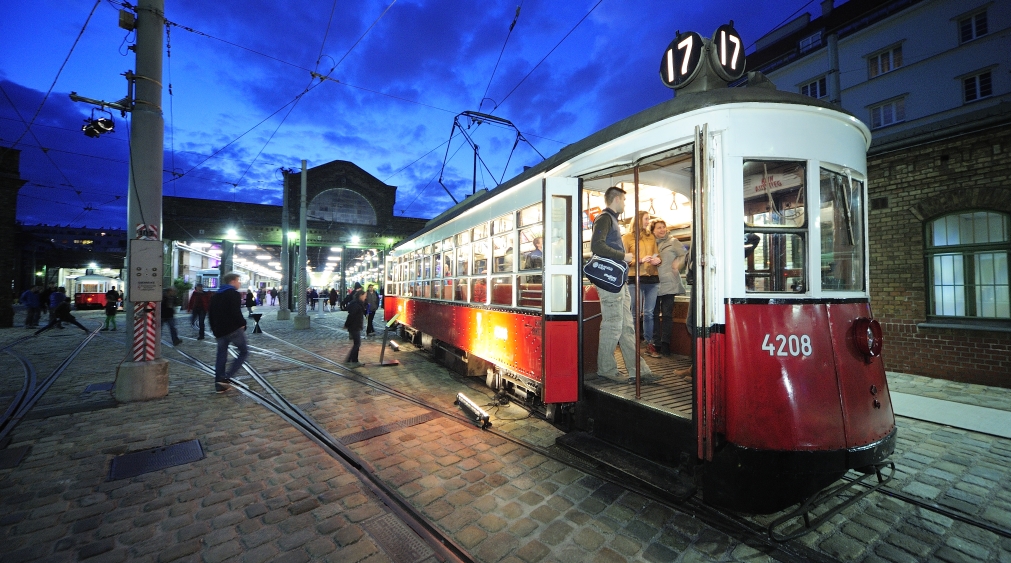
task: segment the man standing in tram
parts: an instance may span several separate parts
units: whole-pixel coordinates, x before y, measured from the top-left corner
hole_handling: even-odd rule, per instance
[[[636,365],[632,358],[639,360],[641,380],[647,383],[657,381],[659,377],[653,374],[649,367],[635,352],[635,333],[631,310],[630,295],[624,286],[616,293],[602,290],[598,292],[602,317],[600,328],[598,351],[598,376],[624,383],[618,371],[614,353],[616,346],[620,347],[630,382],[634,381]],[[606,208],[594,220],[591,242],[591,251],[595,255],[617,261],[632,262],[635,258],[632,253],[627,252],[622,241],[618,217],[624,210],[625,190],[613,185],[604,194]]]

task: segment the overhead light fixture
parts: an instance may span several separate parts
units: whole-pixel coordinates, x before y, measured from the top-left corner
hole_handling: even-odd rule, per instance
[[[330,247],[330,251],[335,252],[342,252],[342,248],[340,247]]]
[[[272,257],[270,255],[262,254],[261,255],[257,255],[256,258],[260,260],[270,260]]]
[[[107,117],[100,117],[96,118],[94,108],[90,118],[84,119],[85,123],[82,127],[82,130],[87,137],[93,138],[97,138],[103,134],[114,132],[114,121],[111,113],[104,110],[97,110],[107,115]]]
[[[241,244],[235,247],[242,250],[256,250],[257,246],[255,245]],[[235,236],[235,230],[233,229],[229,231],[229,236]]]
[[[355,235],[351,237],[351,240],[352,244],[358,244],[360,241],[360,237],[356,235]]]

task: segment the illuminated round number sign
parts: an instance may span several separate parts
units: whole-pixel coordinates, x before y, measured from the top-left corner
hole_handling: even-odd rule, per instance
[[[676,89],[689,82],[699,71],[703,48],[703,39],[698,33],[692,32],[681,33],[670,43],[663,56],[660,67],[660,73],[662,81],[667,87]]]
[[[736,80],[743,75],[745,68],[744,46],[740,36],[733,27],[733,22],[720,26],[713,35],[710,53],[712,67],[721,78],[728,81]]]

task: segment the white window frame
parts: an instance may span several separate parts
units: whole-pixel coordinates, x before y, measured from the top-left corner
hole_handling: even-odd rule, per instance
[[[820,30],[804,38],[799,41],[799,48],[801,53],[806,53],[822,46],[822,31]]]
[[[827,80],[827,76],[824,75],[811,81],[805,83],[800,86],[800,94],[808,96],[818,99],[823,99],[828,97]],[[819,96],[811,96],[809,92],[812,85],[818,90]],[[806,88],[809,90],[806,94],[804,90]]]
[[[1007,221],[1008,213],[992,209],[972,210],[954,211],[928,221],[925,236],[925,254],[927,265],[927,277],[925,285],[927,292],[928,319],[953,319],[1008,323],[1011,318],[1000,316],[986,316],[978,310],[978,295],[987,285],[975,279],[973,268],[978,255],[1006,253],[1011,254],[1011,244],[1008,240],[982,243],[970,242],[961,242],[957,244],[934,245],[932,237],[933,225],[940,219],[981,212],[995,214]],[[960,314],[943,314],[937,312],[935,279],[939,274],[933,265],[935,256],[958,256],[965,275],[962,283],[954,286],[962,288],[964,311]]]
[[[989,22],[986,8],[968,13],[955,18],[956,26],[956,30],[959,45],[969,43],[979,38],[989,34]],[[962,34],[963,23],[968,20],[972,29],[972,37],[968,39],[963,39]],[[978,29],[978,22],[977,17],[983,15],[983,23],[987,29],[981,34]]]
[[[906,121],[905,112],[905,96],[895,98],[869,106],[870,119],[869,122],[872,130],[880,129]],[[884,108],[888,106],[892,106],[892,119],[886,123],[884,119],[885,112]],[[881,110],[881,116],[880,122],[876,126],[874,116],[876,110]],[[899,117],[900,111],[901,108],[901,117]]]
[[[963,103],[967,104],[976,102],[993,96],[992,69],[988,69],[966,76],[960,78],[962,90]],[[984,95],[981,90],[981,79],[984,75],[988,75],[990,83],[989,88],[990,92]],[[967,95],[966,88],[967,84],[970,80],[973,81],[974,97],[970,100]]]
[[[904,66],[904,61],[902,57],[902,44],[900,43],[878,51],[866,57],[868,64],[868,80],[884,75]],[[881,60],[886,57],[889,64],[889,70],[885,71],[881,71]],[[872,65],[877,64],[878,71],[875,75],[872,71]],[[898,52],[899,63],[896,65],[896,52]]]

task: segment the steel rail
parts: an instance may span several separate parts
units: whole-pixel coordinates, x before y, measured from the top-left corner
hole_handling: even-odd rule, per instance
[[[703,503],[695,497],[687,499],[674,499],[659,489],[648,489],[620,480],[604,469],[579,458],[563,457],[550,450],[511,436],[492,427],[484,430],[516,445],[526,448],[555,461],[574,468],[673,509],[697,518],[714,528],[744,543],[761,544],[770,556],[785,562],[808,563],[835,563],[836,559],[803,544],[774,542],[769,539],[765,528],[734,514],[724,512]],[[284,343],[316,358],[344,369],[349,374],[343,374],[268,350],[260,349],[264,355],[268,355],[365,385],[426,408],[470,427],[474,427],[473,421],[451,411],[447,411],[352,370],[333,360],[265,332],[264,335]]]
[[[24,369],[25,378],[25,382],[3,414],[0,418],[0,430],[4,429],[14,413],[20,409],[26,398],[34,391],[37,381],[37,373],[33,364],[20,353],[10,350],[6,350],[6,353],[12,356],[19,361]]]
[[[243,382],[232,379],[233,386],[241,392],[291,424],[335,459],[364,484],[394,514],[426,543],[440,560],[467,563],[475,561],[466,551],[428,519],[414,508],[409,502],[382,481],[368,464],[285,397],[247,362],[242,365],[253,380],[265,390],[267,395],[256,391]],[[177,348],[175,350],[203,371],[213,374],[214,369],[195,357]]]
[[[21,404],[9,418],[5,418],[2,422],[2,429],[0,429],[0,441],[7,437],[30,410],[48,390],[85,347],[98,333],[100,329],[96,328],[67,356],[61,362],[48,377],[47,377],[25,397]]]
[[[888,487],[882,487],[875,491],[880,493],[946,517],[977,527],[1006,538],[1011,538],[1011,530],[985,522],[963,512],[946,508],[932,502],[917,498]],[[842,479],[854,483],[857,479],[845,475]],[[869,486],[861,481],[860,485]]]

